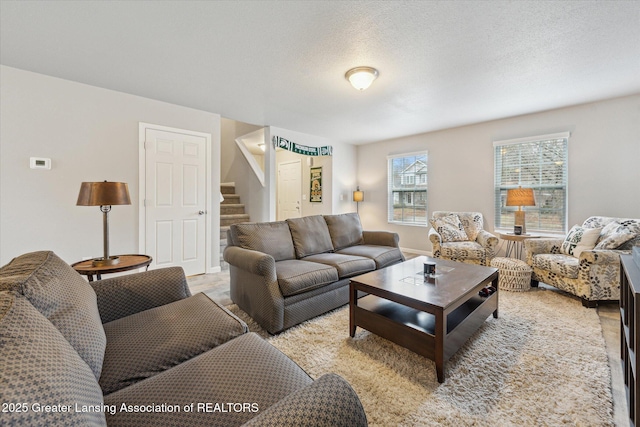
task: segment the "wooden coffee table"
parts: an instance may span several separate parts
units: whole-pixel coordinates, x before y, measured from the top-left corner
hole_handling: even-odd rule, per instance
[[[447,361],[485,321],[493,312],[494,319],[498,317],[498,291],[485,299],[477,293],[486,286],[492,285],[498,288],[498,269],[426,257],[422,256],[386,268],[352,278],[350,282],[350,336],[354,337],[358,326],[435,361],[438,382],[445,382],[444,366]],[[423,265],[425,261],[435,262],[437,274],[426,281],[422,275]],[[358,299],[358,291],[370,294]]]

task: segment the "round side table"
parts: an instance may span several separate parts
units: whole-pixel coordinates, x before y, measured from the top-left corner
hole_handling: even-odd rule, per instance
[[[523,252],[523,241],[527,239],[538,238],[542,237],[540,235],[526,234],[517,235],[512,233],[498,233],[500,238],[501,239],[507,241],[506,253],[506,257],[511,257],[512,252],[514,254],[513,258],[521,259]]]
[[[88,276],[89,282],[93,281],[93,275],[97,276],[97,281],[102,279],[101,275],[132,270],[144,267],[148,270],[148,267],[152,261],[152,257],[147,255],[133,254],[128,254],[126,255],[118,255],[120,260],[118,264],[106,266],[95,267],[92,263],[93,259],[77,262],[71,265],[79,274]]]

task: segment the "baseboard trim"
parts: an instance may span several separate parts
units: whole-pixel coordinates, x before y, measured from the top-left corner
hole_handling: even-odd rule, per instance
[[[400,247],[399,249],[403,252],[405,252],[413,254],[422,255],[432,257],[432,252],[419,250],[418,249],[406,248]]]

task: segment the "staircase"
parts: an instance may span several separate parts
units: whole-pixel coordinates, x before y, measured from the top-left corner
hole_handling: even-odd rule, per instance
[[[248,214],[245,214],[245,205],[240,203],[240,196],[235,193],[235,184],[221,184],[221,192],[225,200],[220,204],[220,265],[222,270],[228,270],[228,264],[223,259],[223,255],[224,249],[227,245],[227,231],[232,224],[245,222],[249,222],[250,218]]]

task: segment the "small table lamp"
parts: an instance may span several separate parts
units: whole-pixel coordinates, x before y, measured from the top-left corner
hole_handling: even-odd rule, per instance
[[[357,212],[358,212],[359,207],[359,203],[363,201],[364,199],[364,192],[359,189],[359,187],[358,185],[356,191],[353,192],[353,201],[356,202]]]
[[[127,184],[119,182],[105,182],[82,182],[77,202],[77,206],[100,206],[100,209],[103,214],[103,235],[104,257],[93,261],[93,266],[98,267],[119,264],[119,257],[115,256],[109,257],[109,230],[108,215],[112,205],[130,205],[131,203]]]
[[[516,189],[508,189],[507,192],[506,206],[518,206],[518,211],[515,212],[515,220],[514,224],[522,227],[522,233],[526,234],[525,219],[525,213],[522,209],[523,206],[535,206],[535,198],[533,189],[519,187]]]

